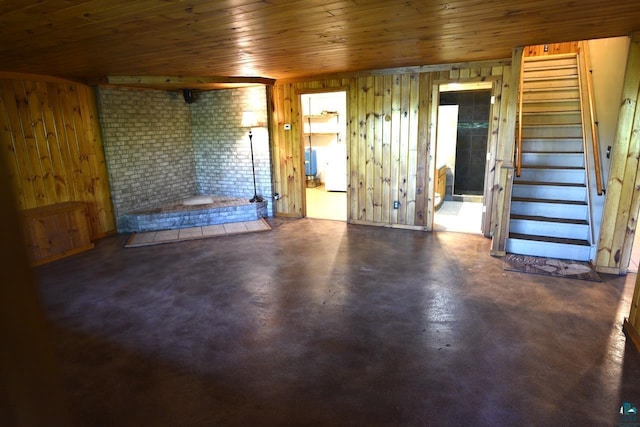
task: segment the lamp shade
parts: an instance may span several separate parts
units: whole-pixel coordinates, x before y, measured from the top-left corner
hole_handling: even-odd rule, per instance
[[[258,123],[256,113],[252,111],[247,111],[243,112],[242,117],[241,127],[246,127],[250,128],[252,127],[256,127]]]

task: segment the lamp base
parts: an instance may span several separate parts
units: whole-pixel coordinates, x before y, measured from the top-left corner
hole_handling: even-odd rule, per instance
[[[257,193],[251,200],[250,198],[250,203],[254,203],[263,202],[264,200],[262,196],[258,196]]]

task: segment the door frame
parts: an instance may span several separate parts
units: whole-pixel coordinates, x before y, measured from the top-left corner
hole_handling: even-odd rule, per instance
[[[305,169],[305,154],[304,127],[302,103],[302,95],[311,95],[329,93],[344,92],[345,96],[345,123],[348,123],[347,118],[349,115],[349,86],[343,86],[331,88],[301,88],[295,90],[298,115],[299,129],[298,142],[301,155],[301,160],[300,170],[303,176],[302,197],[302,218],[307,217],[306,182],[306,178],[304,173]],[[350,147],[350,134],[347,127],[343,136],[345,140],[347,154],[346,163],[346,178],[348,184],[350,173],[350,163],[349,159]],[[346,196],[347,198],[347,217],[345,221],[346,223],[350,217],[350,203],[348,203],[350,199],[350,186],[347,185]]]
[[[484,181],[482,218],[481,223],[481,232],[486,237],[491,237],[491,230],[493,198],[493,185],[495,181],[495,161],[497,156],[499,116],[502,87],[502,76],[490,76],[462,80],[458,79],[450,79],[434,80],[432,88],[431,117],[431,143],[429,147],[429,158],[432,159],[429,174],[430,179],[435,183],[436,175],[437,135],[438,113],[440,93],[446,91],[476,90],[491,89],[491,99]],[[430,220],[429,229],[434,230],[435,208],[435,186],[431,185],[428,200],[429,208],[432,213]]]

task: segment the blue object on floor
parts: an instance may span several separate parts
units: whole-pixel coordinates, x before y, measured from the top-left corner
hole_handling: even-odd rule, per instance
[[[307,177],[315,177],[317,174],[317,153],[315,149],[305,148],[305,173]]]

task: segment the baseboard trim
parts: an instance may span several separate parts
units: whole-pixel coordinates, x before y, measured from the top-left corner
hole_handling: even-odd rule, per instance
[[[356,220],[348,220],[348,224],[360,225],[373,226],[390,228],[411,230],[416,231],[429,231],[426,226],[421,226],[398,224],[380,223],[376,222]]]
[[[620,268],[615,267],[611,267],[601,266],[596,265],[596,272],[601,273],[619,275],[623,275],[625,274],[621,272]]]
[[[302,215],[298,213],[284,213],[276,212],[275,217],[290,218],[302,218]]]

